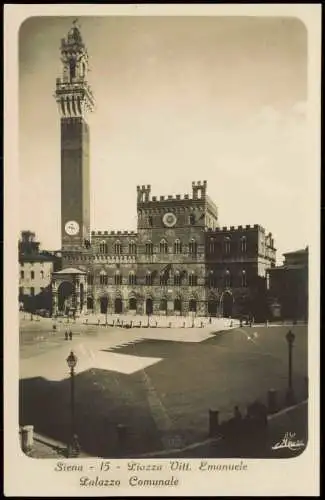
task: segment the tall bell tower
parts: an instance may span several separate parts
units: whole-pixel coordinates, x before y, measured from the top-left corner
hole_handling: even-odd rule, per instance
[[[91,89],[87,81],[88,71],[88,55],[76,19],[66,38],[61,40],[61,49],[62,75],[56,81],[56,89],[55,96],[60,114],[61,132],[61,247],[63,251],[80,251],[82,247],[88,243],[90,238],[90,187],[89,164],[89,127],[86,119],[87,113],[94,110],[94,100]]]

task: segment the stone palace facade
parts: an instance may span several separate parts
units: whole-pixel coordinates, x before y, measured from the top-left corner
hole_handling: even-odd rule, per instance
[[[207,181],[192,182],[192,192],[186,195],[152,196],[150,185],[137,186],[137,231],[91,231],[90,221],[89,148],[89,127],[87,123],[87,112],[93,111],[94,99],[88,81],[88,55],[78,26],[74,24],[66,38],[61,41],[62,76],[56,81],[56,96],[61,122],[61,209],[62,269],[52,274],[52,315],[70,312],[79,315],[87,312],[102,313],[185,315],[191,313],[199,316],[216,315],[231,317],[258,313],[261,307],[261,296],[265,289],[266,269],[275,266],[276,251],[271,233],[267,233],[261,225],[230,227],[220,227],[217,207],[207,194]]]

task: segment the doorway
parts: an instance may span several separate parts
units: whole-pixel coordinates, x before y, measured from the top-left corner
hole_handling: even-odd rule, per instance
[[[147,298],[149,299],[146,299],[146,314],[148,315],[152,315],[153,311],[153,302],[151,298]]]
[[[137,302],[136,298],[132,297],[129,300],[129,310],[136,310],[137,308]]]
[[[122,299],[120,298],[116,298],[115,300],[114,307],[115,313],[118,314],[122,313],[123,308]]]
[[[101,314],[106,314],[108,310],[108,297],[105,296],[100,298],[100,310]]]
[[[197,301],[194,299],[190,299],[189,302],[189,311],[192,312],[196,312],[197,310]]]
[[[227,292],[223,294],[223,317],[229,318],[232,317],[233,303],[233,295]]]
[[[208,314],[211,316],[217,316],[217,312],[218,308],[217,301],[215,300],[210,299],[208,302]]]
[[[182,306],[181,301],[181,299],[177,298],[174,301],[174,311],[177,312],[181,313]]]

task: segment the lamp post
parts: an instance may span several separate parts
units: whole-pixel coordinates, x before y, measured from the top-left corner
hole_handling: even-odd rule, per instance
[[[288,386],[287,397],[287,401],[289,404],[294,402],[294,396],[292,380],[292,353],[293,345],[295,338],[295,337],[294,333],[290,330],[289,331],[286,335],[286,339],[288,344]]]
[[[74,457],[78,456],[80,450],[79,447],[78,437],[75,431],[75,411],[74,388],[74,381],[75,369],[78,360],[76,355],[71,351],[67,359],[66,359],[68,366],[70,369],[71,394],[71,435],[70,439],[71,439],[70,443],[68,447],[68,457]]]

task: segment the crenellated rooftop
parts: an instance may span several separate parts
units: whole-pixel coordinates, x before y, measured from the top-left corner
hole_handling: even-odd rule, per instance
[[[181,194],[162,196],[151,196],[151,185],[147,185],[137,186],[137,194],[138,204],[146,203],[165,202],[169,202],[193,200],[206,200],[207,182],[205,179],[204,181],[192,181],[192,194],[187,194],[181,195]]]
[[[92,231],[91,234],[93,237],[102,236],[125,236],[125,237],[129,236],[133,236],[133,237],[137,236],[137,232],[135,231],[130,231],[126,230],[122,231],[109,231],[105,230],[103,231]]]
[[[255,225],[248,225],[228,226],[218,227],[214,229],[210,228],[206,228],[207,233],[208,232],[227,232],[238,231],[238,232],[242,231],[253,230],[258,230],[265,233],[265,229],[261,226],[257,224],[253,224]],[[272,236],[271,232],[268,234]]]

